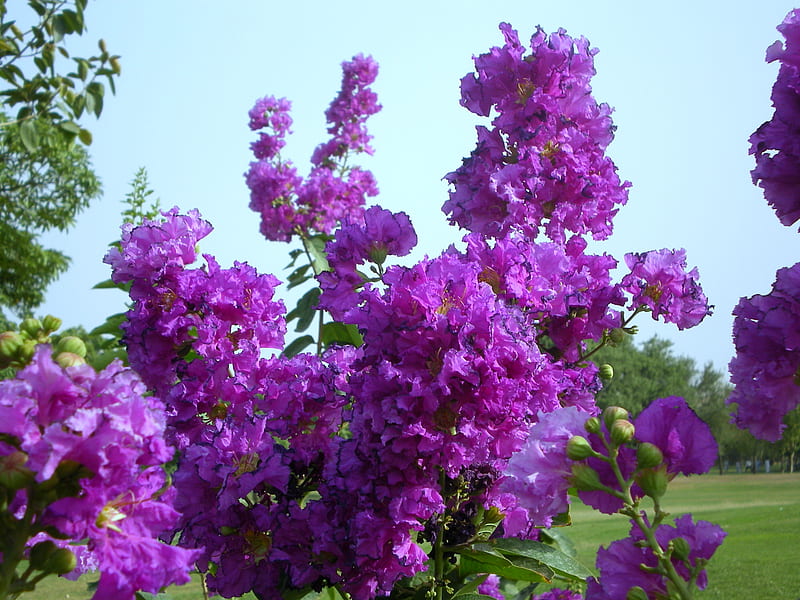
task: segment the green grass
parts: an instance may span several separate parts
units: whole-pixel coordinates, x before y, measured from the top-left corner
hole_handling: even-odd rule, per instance
[[[709,475],[680,479],[672,482],[662,504],[674,517],[690,511],[696,520],[701,519],[717,523],[729,534],[712,559],[708,567],[709,585],[698,597],[703,600],[721,599],[734,600],[768,599],[773,600],[799,600],[800,594],[800,473],[790,474]],[[592,567],[597,547],[626,536],[629,528],[627,520],[618,515],[603,515],[578,504],[572,508],[573,526],[566,531],[577,546],[579,560]]]
[[[754,600],[800,600],[800,473],[788,474],[708,475],[677,480],[672,483],[662,505],[674,515],[691,512],[695,519],[709,520],[722,526],[729,534],[713,558],[708,568],[709,588],[699,595],[699,600]],[[592,567],[597,547],[626,536],[629,527],[626,520],[618,515],[603,515],[577,504],[572,511],[574,525],[565,531],[575,543],[579,560]],[[22,598],[30,600],[89,600],[91,596],[86,587],[86,580],[71,582],[58,578],[49,578],[38,585],[36,591]],[[196,576],[189,585],[168,590],[173,600],[199,600],[203,597],[199,581]]]

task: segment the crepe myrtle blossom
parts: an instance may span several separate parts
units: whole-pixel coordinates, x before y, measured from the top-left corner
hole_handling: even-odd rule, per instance
[[[673,250],[663,249],[639,253],[629,253],[625,255],[625,262],[631,272],[622,278],[621,286],[633,296],[629,308],[648,307],[652,312],[653,319],[663,318],[664,321],[675,323],[681,330],[698,325],[706,316],[712,314],[713,308],[709,304],[698,282],[699,276],[697,268],[687,271],[685,249]]]
[[[778,270],[770,294],[742,298],[734,310],[733,334],[736,354],[729,364],[731,381],[735,387],[727,403],[736,405],[734,421],[739,427],[748,429],[755,437],[777,442],[785,426],[782,422],[783,417],[800,404],[800,307],[800,263]]]
[[[599,579],[590,578],[585,600],[625,600],[631,588],[639,587],[645,595],[641,596],[653,600],[670,597],[668,591],[668,580],[663,571],[658,573],[659,562],[653,550],[644,543],[644,535],[635,524],[631,529],[629,537],[612,542],[607,548],[601,547],[598,552],[596,566],[600,573]],[[675,546],[670,559],[677,577],[687,582],[693,581],[699,590],[707,587],[707,574],[704,567],[727,535],[720,527],[707,521],[694,521],[689,514],[676,518],[674,526],[665,524],[657,526],[654,536],[662,549],[667,549],[671,541]]]
[[[281,159],[279,152],[285,145],[292,121],[289,112],[291,105],[287,100],[268,97],[258,100],[249,113],[251,130],[260,131],[258,140],[250,146],[256,158],[245,175],[250,194],[250,208],[261,215],[260,232],[269,240],[290,241],[294,235],[329,234],[343,219],[361,217],[366,198],[376,196],[379,190],[371,171],[345,164],[348,156],[360,153],[372,154],[371,139],[366,127],[366,120],[381,109],[371,85],[377,76],[378,64],[370,57],[358,56],[342,64],[343,75],[341,90],[326,112],[330,139],[316,148],[311,158],[312,169],[306,178],[302,177],[292,163]]]
[[[791,11],[777,28],[785,38],[785,44],[778,40],[767,49],[766,62],[780,61],[780,69],[772,91],[772,102],[775,110],[771,120],[764,123],[750,137],[750,153],[755,155],[756,167],[751,171],[753,183],[762,188],[766,199],[783,225],[792,226],[800,217],[800,10],[796,9]]]
[[[702,474],[708,472],[717,458],[718,447],[708,427],[687,404],[682,397],[668,397],[654,401],[632,421],[632,444],[652,444],[659,451],[665,478],[671,479],[678,475]],[[603,490],[579,490],[579,496],[583,502],[601,512],[611,514],[621,509],[624,504],[622,499]],[[616,463],[624,480],[630,480],[643,466],[639,464],[641,457],[635,448],[626,443],[620,445],[617,452]],[[613,469],[608,461],[593,456],[586,459],[586,464],[596,473],[600,483],[614,490],[621,491],[621,486]],[[600,431],[590,433],[586,438],[595,452],[608,456],[608,452],[600,436],[610,439],[611,431],[605,420],[601,420]],[[645,491],[635,482],[630,489],[634,500],[646,496]]]
[[[100,583],[94,596],[96,600],[133,598],[137,589],[155,593],[165,586],[189,581],[189,572],[199,552],[167,545],[157,539],[177,524],[178,514],[173,507],[174,490],[169,489],[162,465],[173,458],[173,450],[164,441],[165,421],[163,404],[155,397],[145,395],[145,387],[136,374],[115,361],[99,373],[86,364],[63,368],[53,361],[49,345],[38,345],[31,363],[12,379],[0,382],[0,431],[6,441],[0,443],[0,457],[24,456],[24,469],[34,478],[34,487],[16,493],[11,502],[16,511],[41,511],[37,523],[42,528],[51,527],[73,543],[66,546],[82,556],[78,564],[101,569]],[[54,499],[42,508],[27,507],[42,483],[55,491]],[[41,535],[31,540],[31,545],[42,540]]]
[[[540,27],[530,40],[531,53],[520,42],[516,31],[504,22],[500,27],[505,44],[475,58],[475,73],[466,75],[461,81],[462,105],[480,116],[496,115],[489,127],[477,126],[477,147],[457,170],[445,176],[452,187],[449,199],[442,207],[452,223],[495,238],[516,230],[533,240],[541,229],[554,241],[564,244],[569,232],[592,235],[596,239],[604,239],[611,235],[613,218],[619,206],[626,202],[629,184],[620,181],[613,162],[605,156],[605,149],[614,137],[609,105],[597,103],[592,96],[589,82],[594,73],[593,58],[597,51],[583,38],[572,39],[562,28],[548,36]]]

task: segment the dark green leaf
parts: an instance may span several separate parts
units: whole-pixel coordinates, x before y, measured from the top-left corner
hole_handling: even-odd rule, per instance
[[[468,593],[470,594],[458,595],[459,600],[494,600],[494,597],[486,595],[474,593]]]
[[[475,577],[470,581],[466,583],[458,590],[453,594],[452,598],[462,598],[472,596],[477,589],[487,578],[489,574],[483,574]]]
[[[583,580],[592,575],[590,570],[573,558],[550,546],[537,541],[514,538],[500,538],[486,543],[495,550],[511,560],[516,560],[516,557],[522,557],[536,561],[552,569],[561,576]]]
[[[80,129],[78,134],[79,138],[84,144],[88,146],[92,144],[92,136],[91,132],[86,129]]]
[[[125,313],[118,313],[107,318],[105,322],[92,330],[88,335],[112,334],[117,335],[121,334],[120,326],[127,318]]]
[[[283,351],[283,355],[290,358],[300,353],[308,346],[314,343],[314,338],[309,335],[304,335],[292,341]]]
[[[470,552],[461,552],[461,558],[459,570],[462,576],[483,573],[491,573],[514,580],[524,581],[547,582],[551,581],[555,574],[551,569],[537,561],[523,557],[515,557],[511,560],[499,561],[496,555],[488,552],[474,551]]]

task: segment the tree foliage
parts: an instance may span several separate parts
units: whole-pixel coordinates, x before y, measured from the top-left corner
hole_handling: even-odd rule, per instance
[[[114,78],[120,74],[119,57],[108,53],[104,40],[98,40],[99,54],[87,58],[71,56],[66,47],[66,39],[72,35],[80,36],[87,30],[84,16],[87,0],[28,0],[28,6],[32,11],[33,23],[23,30],[18,23],[20,15],[10,19],[6,6],[6,0],[0,0],[0,77],[5,87],[0,89],[0,95],[6,112],[16,111],[15,115],[2,123],[2,129],[12,129],[28,150],[34,151],[41,141],[39,122],[48,124],[69,141],[77,137],[86,144],[91,144],[91,133],[76,122],[86,113],[99,117],[103,108],[105,91],[104,80],[115,91]]]
[[[29,150],[12,130],[0,127],[0,146],[4,150],[0,165],[0,305],[19,315],[27,314],[43,301],[46,288],[68,267],[69,259],[59,251],[45,248],[39,241],[41,233],[51,230],[64,231],[74,224],[78,213],[89,205],[90,201],[99,197],[101,192],[101,183],[91,168],[89,157],[84,148],[61,135],[54,125],[38,119],[35,123],[40,142],[34,151]]]

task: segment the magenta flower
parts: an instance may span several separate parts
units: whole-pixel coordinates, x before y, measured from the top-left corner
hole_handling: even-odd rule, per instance
[[[655,400],[641,412],[634,422],[636,440],[652,443],[662,451],[668,473],[674,476],[679,473],[685,475],[707,473],[716,461],[718,450],[717,444],[709,428],[686,403],[684,399],[679,397],[670,397]]]
[[[800,10],[792,10],[778,27],[785,39],[785,45],[778,41],[768,48],[766,62],[780,61],[780,70],[772,91],[772,100],[775,110],[771,120],[761,125],[750,137],[750,153],[755,155],[756,167],[751,171],[753,183],[762,187],[765,197],[783,225],[790,226],[800,218],[800,114]]]
[[[673,250],[663,249],[639,253],[630,253],[625,255],[625,261],[631,272],[622,279],[621,286],[633,296],[630,306],[631,310],[641,306],[649,307],[655,320],[662,316],[664,321],[674,323],[681,329],[697,326],[714,309],[709,304],[698,282],[699,274],[696,268],[686,272],[685,249]]]
[[[738,405],[733,418],[739,427],[750,430],[754,436],[771,441],[779,440],[785,426],[782,422],[783,417],[800,404],[800,386],[797,381],[800,368],[800,263],[778,270],[775,282],[770,293],[741,299],[733,312],[734,316],[733,334],[736,354],[728,366],[735,389],[727,402]]]

